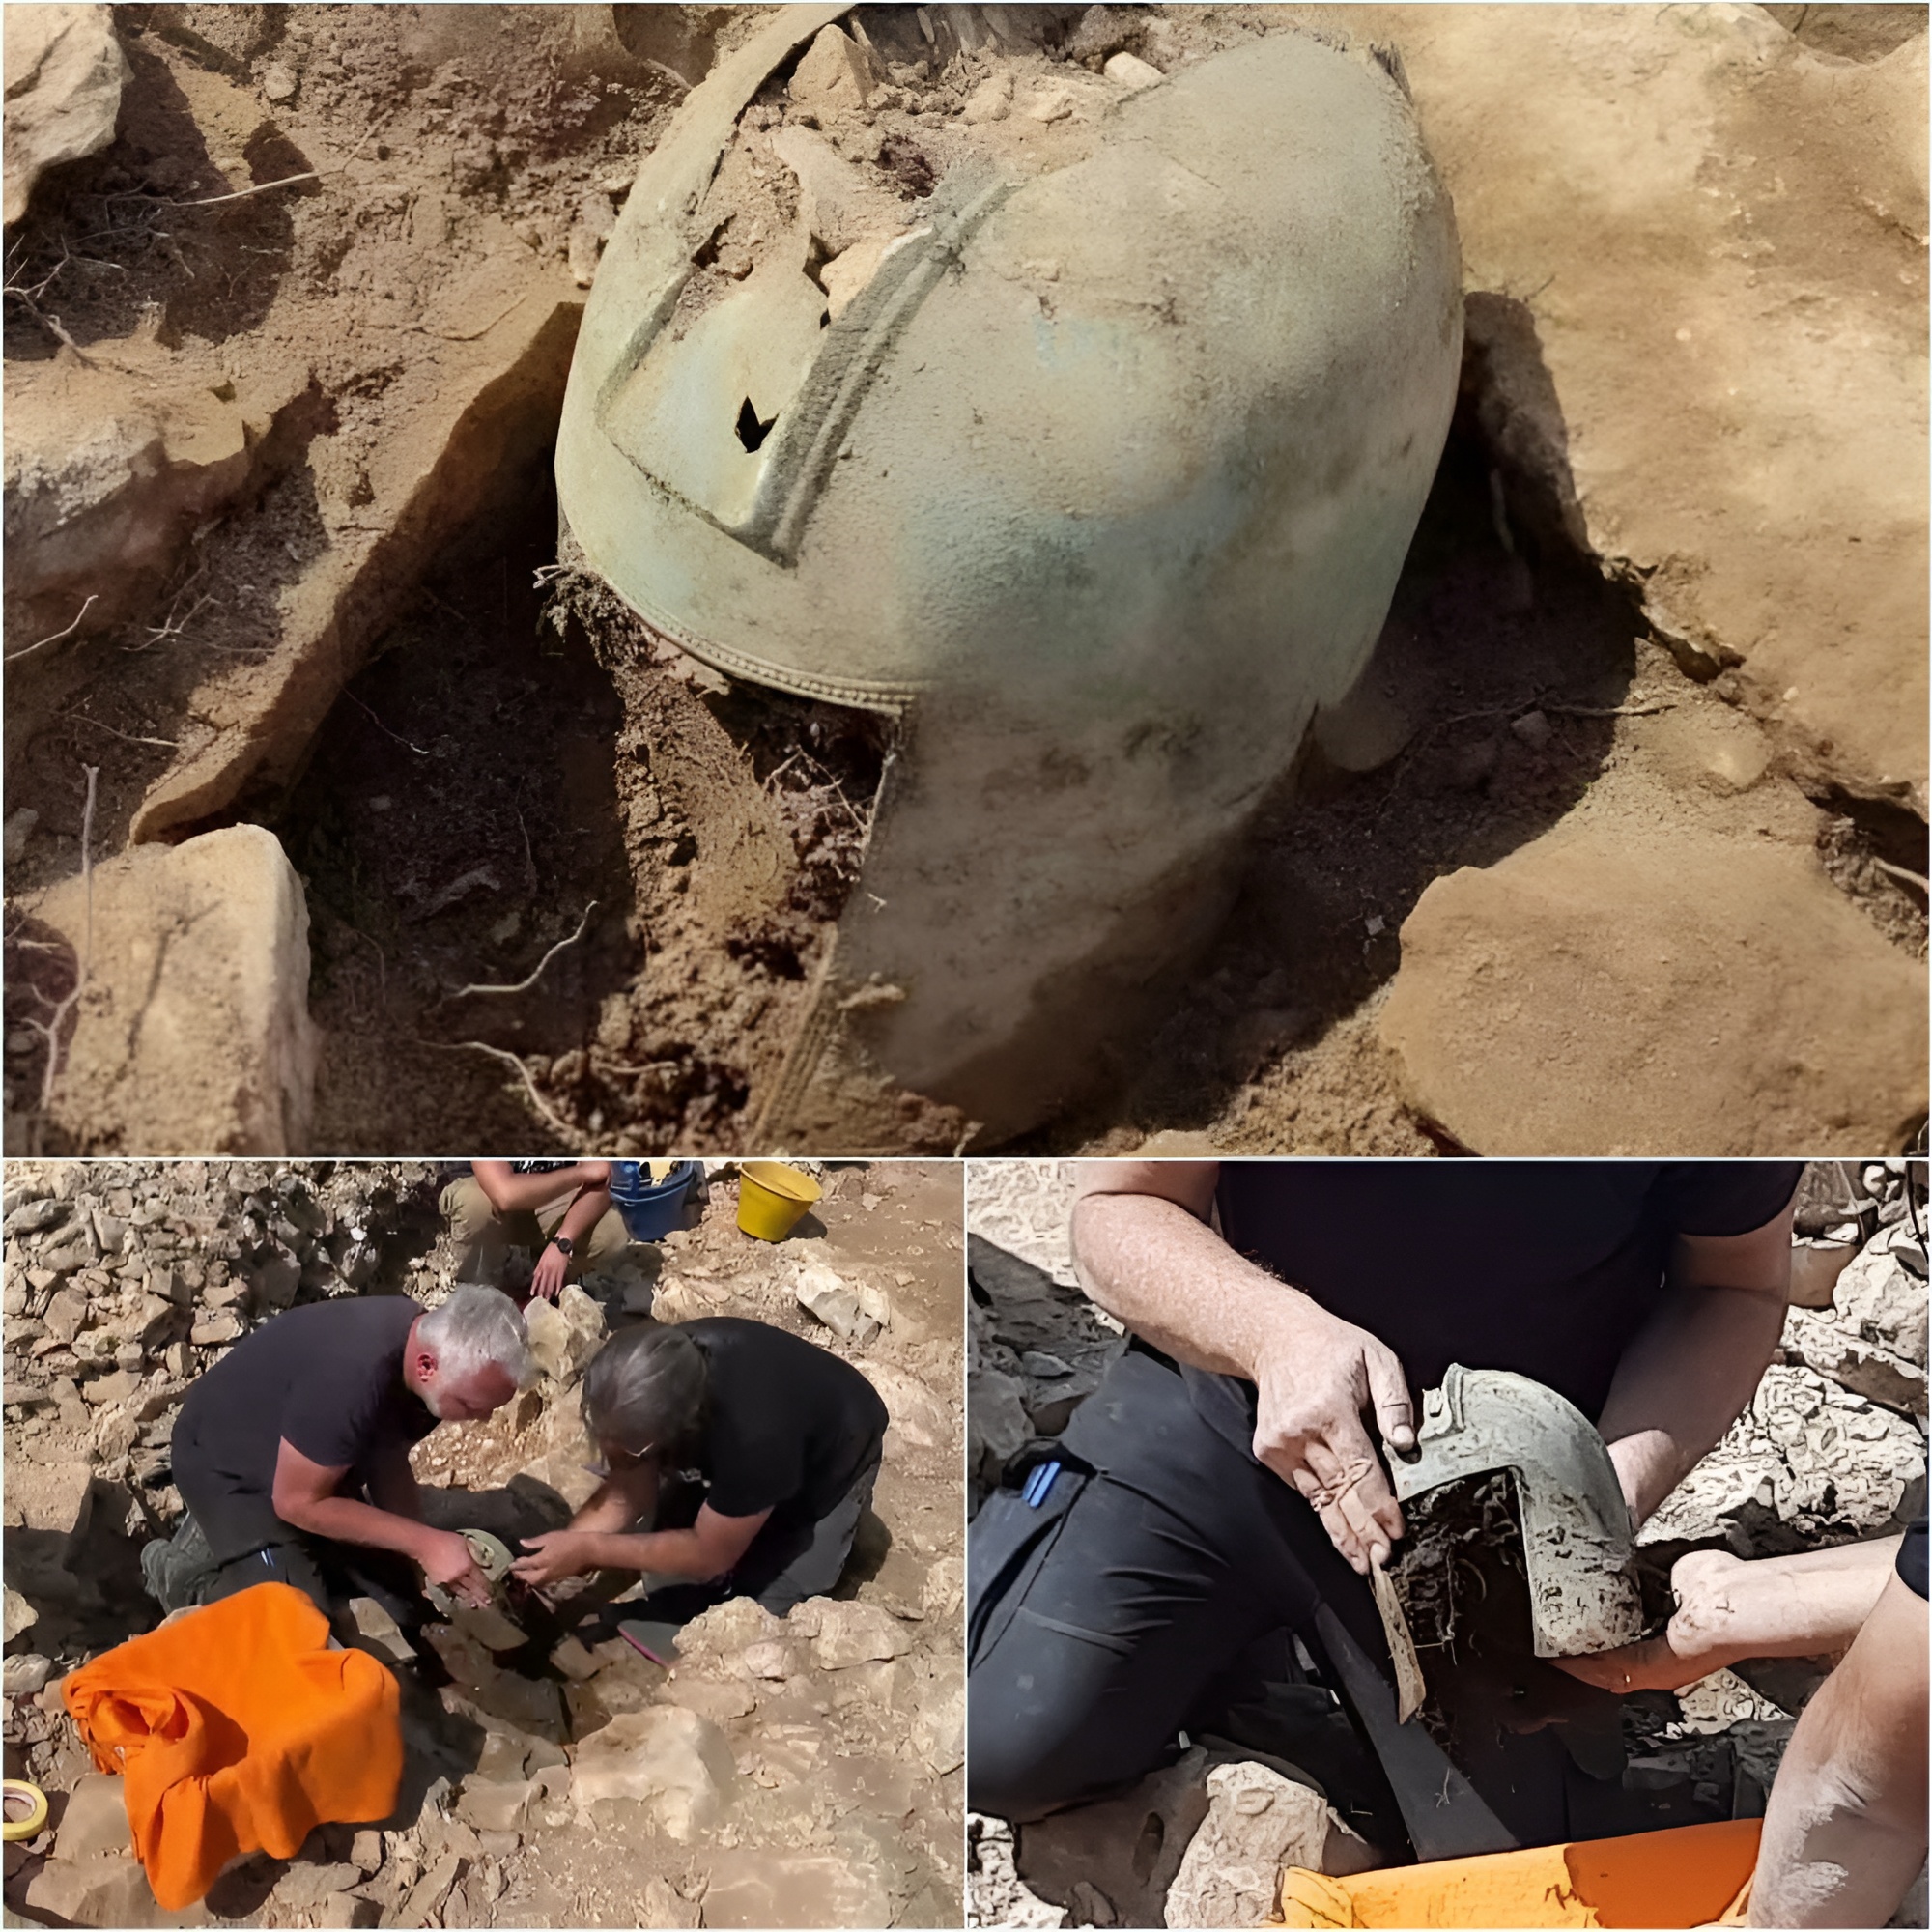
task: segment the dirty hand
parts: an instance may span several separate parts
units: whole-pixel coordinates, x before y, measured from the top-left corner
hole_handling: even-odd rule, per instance
[[[491,1584],[477,1565],[467,1540],[457,1532],[431,1532],[418,1556],[428,1581],[442,1587],[461,1601],[481,1608],[491,1601]]]
[[[1296,1295],[1264,1344],[1256,1367],[1258,1423],[1254,1445],[1258,1460],[1294,1487],[1315,1509],[1336,1548],[1365,1577],[1372,1562],[1386,1563],[1390,1545],[1403,1534],[1403,1518],[1363,1416],[1371,1411],[1381,1441],[1399,1452],[1414,1449],[1413,1410],[1400,1359],[1377,1338]]]
[[[519,1558],[512,1566],[512,1574],[536,1588],[600,1567],[595,1557],[595,1535],[582,1531],[562,1530],[536,1534],[521,1539],[523,1547],[536,1553]]]
[[[530,1287],[531,1296],[554,1303],[564,1284],[570,1261],[554,1244],[546,1243],[535,1260]]]
[[[1673,1566],[1671,1583],[1678,1606],[1663,1633],[1593,1655],[1549,1660],[1569,1674],[1620,1695],[1642,1690],[1675,1690],[1752,1653],[1737,1642],[1728,1580],[1741,1562],[1721,1551],[1690,1551]]]

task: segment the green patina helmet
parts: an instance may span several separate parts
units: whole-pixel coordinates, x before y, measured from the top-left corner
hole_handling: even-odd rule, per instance
[[[556,456],[562,511],[594,568],[639,615],[699,660],[751,682],[904,716],[902,769],[882,799],[865,877],[868,904],[840,926],[838,984],[888,986],[901,997],[851,1005],[846,1057],[1006,1132],[1024,1124],[1074,1082],[1116,987],[1142,983],[1202,925],[1208,879],[1270,783],[1289,768],[1314,711],[1346,696],[1374,647],[1448,428],[1461,351],[1460,265],[1453,218],[1403,89],[1376,58],[1288,30],[1178,69],[1159,84],[1104,99],[1073,159],[1031,169],[989,151],[953,166],[840,281],[802,215],[740,281],[695,312],[687,292],[721,224],[715,183],[745,111],[767,79],[847,10],[791,6],[693,92],[639,176],[597,274],[572,368]]]

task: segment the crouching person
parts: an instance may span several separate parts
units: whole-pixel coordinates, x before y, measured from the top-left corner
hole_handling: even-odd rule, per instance
[[[828,1594],[839,1579],[877,1473],[889,1413],[866,1377],[839,1358],[779,1328],[749,1320],[714,1317],[677,1325],[644,1322],[622,1331],[606,1344],[586,1369],[582,1390],[584,1422],[608,1471],[604,1483],[566,1529],[530,1537],[514,1572],[535,1586],[593,1569],[632,1570],[669,1579],[639,1606],[654,1619],[681,1623],[731,1596],[749,1596],[781,1617],[809,1596]]]
[[[328,1612],[353,1596],[372,1596],[404,1624],[423,1618],[422,1577],[472,1603],[488,1602],[489,1588],[462,1535],[426,1524],[409,1452],[440,1423],[487,1418],[535,1374],[519,1310],[497,1290],[465,1284],[432,1311],[404,1296],[343,1297],[294,1309],[260,1325],[198,1381],[185,1400],[173,1433],[173,1470],[188,1518],[171,1542],[147,1545],[142,1561],[150,1589],[168,1610],[212,1602],[265,1580],[292,1584]]]

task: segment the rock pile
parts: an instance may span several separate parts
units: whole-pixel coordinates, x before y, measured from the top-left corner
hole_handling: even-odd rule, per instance
[[[1799,1210],[1801,1238],[1813,1249],[1834,1245],[1845,1256],[1827,1303],[1789,1310],[1778,1359],[1768,1369],[1750,1405],[1724,1437],[1643,1526],[1639,1545],[1719,1542],[1739,1556],[1770,1555],[1892,1532],[1925,1506],[1927,1312],[1924,1167],[1892,1160],[1863,1164],[1813,1163]]]
[[[821,1237],[772,1247],[740,1235],[720,1162],[678,1231],[529,1314],[541,1378],[489,1422],[435,1431],[413,1456],[431,1520],[512,1537],[557,1525],[596,1484],[576,1397],[583,1365],[611,1327],[643,1315],[742,1314],[788,1327],[854,1360],[885,1393],[894,1426],[843,1600],[810,1600],[782,1620],[737,1600],[690,1625],[668,1669],[618,1635],[565,1635],[533,1652],[524,1634],[469,1612],[425,1630],[446,1681],[434,1688],[381,1606],[358,1599],[350,1639],[398,1668],[408,1763],[399,1813],[377,1827],[325,1826],[289,1863],[256,1856],[224,1873],[204,1910],[226,1921],[315,1925],[957,1923],[965,1702],[959,1643],[963,1582],[958,1504],[959,1185],[952,1170],[893,1164],[825,1173]],[[452,1249],[436,1208],[441,1171],[427,1163],[14,1163],[6,1196],[6,1738],[10,1770],[50,1792],[53,1828],[7,1853],[8,1904],[83,1926],[161,1922],[128,1843],[117,1780],[97,1779],[58,1697],[67,1671],[157,1618],[141,1588],[134,1546],[180,1517],[168,1466],[168,1434],[190,1380],[257,1322],[299,1302],[345,1293],[406,1293],[431,1304],[453,1277]],[[800,1277],[816,1270],[880,1316],[862,1343],[822,1324],[798,1297]]]
[[[1010,1458],[1034,1437],[1059,1435],[1122,1345],[1122,1330],[1077,1289],[1068,1236],[1075,1163],[1070,1161],[1010,1161],[974,1170],[969,1248],[971,1305],[969,1314],[968,1471],[971,1507],[976,1508]]]

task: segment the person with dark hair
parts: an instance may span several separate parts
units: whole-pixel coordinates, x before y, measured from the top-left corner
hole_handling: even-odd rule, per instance
[[[565,1529],[527,1537],[514,1574],[535,1586],[594,1569],[633,1570],[674,1580],[646,1599],[652,1617],[678,1623],[731,1596],[750,1596],[780,1616],[809,1596],[827,1594],[838,1581],[877,1473],[888,1412],[867,1378],[838,1357],[777,1327],[748,1320],[709,1317],[674,1326],[647,1321],[613,1335],[587,1366],[582,1386],[583,1420],[606,1463],[605,1482]]]

